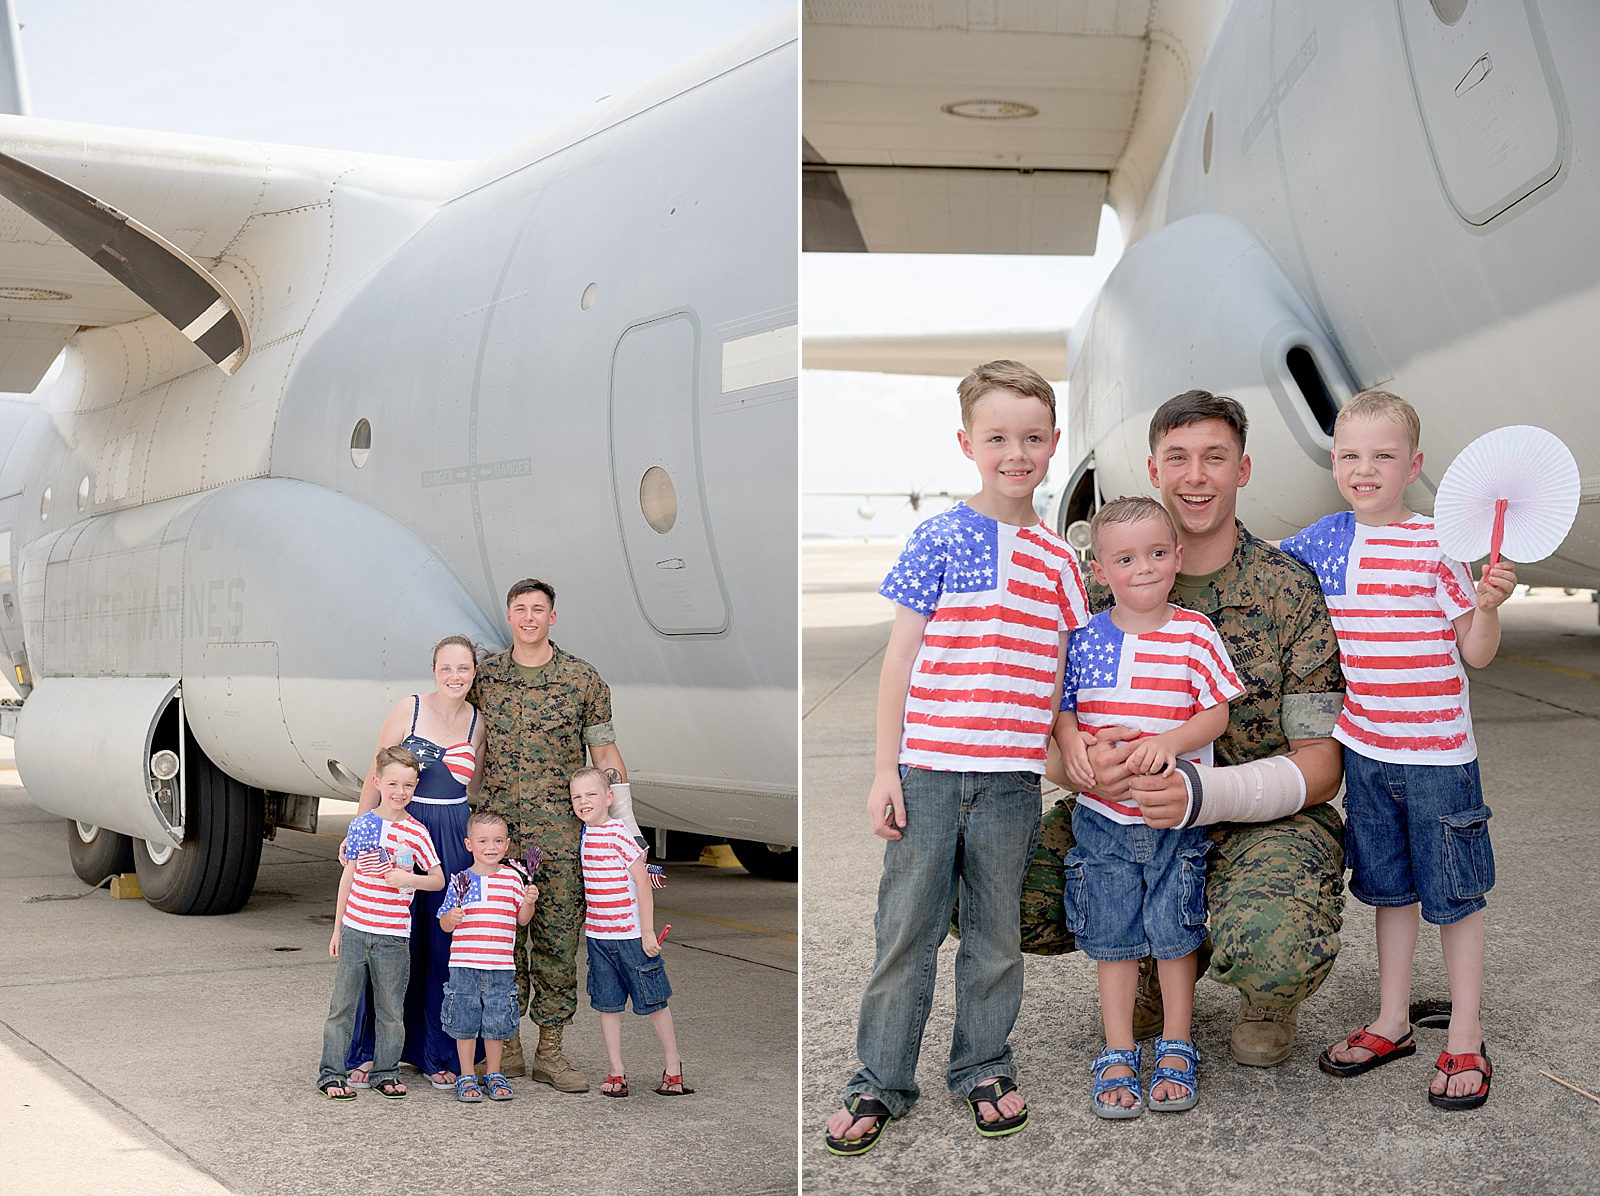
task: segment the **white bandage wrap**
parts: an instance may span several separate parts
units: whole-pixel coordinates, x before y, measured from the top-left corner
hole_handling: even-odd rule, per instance
[[[634,815],[631,799],[631,787],[629,782],[613,782],[610,787],[612,797],[610,811],[611,818],[621,820],[627,828],[629,835],[637,840],[644,840]]]
[[[1180,826],[1206,826],[1230,822],[1256,823],[1271,821],[1299,811],[1304,805],[1306,794],[1305,779],[1289,757],[1275,756],[1234,766],[1214,767],[1178,760],[1177,767],[1184,780],[1188,795],[1188,806]]]

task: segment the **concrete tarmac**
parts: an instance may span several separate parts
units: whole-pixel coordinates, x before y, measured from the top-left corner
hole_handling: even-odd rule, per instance
[[[668,887],[656,894],[658,919],[673,924],[666,946],[676,1030],[693,1096],[669,1100],[651,1092],[662,1069],[661,1049],[646,1019],[625,1015],[623,1049],[633,1095],[624,1100],[601,1098],[597,1085],[608,1069],[598,1023],[580,986],[578,1017],[565,1036],[567,1055],[591,1077],[591,1093],[573,1096],[518,1078],[512,1102],[464,1106],[403,1067],[409,1098],[392,1102],[364,1090],[354,1102],[330,1103],[314,1089],[334,966],[327,952],[339,872],[334,855],[354,805],[326,802],[319,836],[282,831],[266,845],[255,893],[242,912],[221,918],[179,918],[98,889],[74,901],[51,898],[86,892],[67,862],[65,822],[32,806],[18,783],[7,740],[0,740],[0,908],[0,1068],[8,1078],[0,1108],[0,1193],[33,1196],[124,1192],[281,1194],[384,1189],[417,1193],[475,1190],[529,1193],[595,1191],[789,1193],[796,1188],[797,954],[796,885],[755,879],[739,868],[668,865]]]
[[[870,832],[864,807],[871,776],[877,678],[892,611],[873,591],[897,553],[896,545],[822,542],[803,547],[804,910],[802,1178],[805,1191],[874,1193],[1156,1191],[1175,1193],[1495,1193],[1510,1196],[1600,1192],[1600,1105],[1540,1074],[1542,1070],[1600,1095],[1600,969],[1600,891],[1592,879],[1600,845],[1600,629],[1589,597],[1542,589],[1505,605],[1500,659],[1471,678],[1471,695],[1499,878],[1486,908],[1487,954],[1483,1017],[1494,1074],[1490,1101],[1476,1112],[1447,1112],[1430,1107],[1425,1096],[1445,1030],[1419,1027],[1417,1055],[1348,1081],[1317,1069],[1318,1052],[1377,1014],[1373,910],[1347,897],[1342,953],[1326,985],[1304,1005],[1292,1057],[1276,1069],[1240,1067],[1228,1055],[1228,1036],[1238,1001],[1235,992],[1207,979],[1196,990],[1195,1034],[1203,1056],[1200,1105],[1187,1113],[1105,1122],[1091,1112],[1089,1065],[1102,1044],[1093,963],[1081,956],[1027,957],[1024,1005],[1011,1040],[1032,1116],[1022,1133],[991,1141],[976,1135],[966,1106],[947,1093],[943,1076],[952,1026],[954,939],[938,952],[938,990],[917,1073],[923,1096],[907,1118],[889,1123],[877,1148],[859,1159],[834,1158],[822,1148],[823,1127],[853,1070],[857,1007],[873,962],[872,922],[883,846]],[[1425,924],[1417,952],[1413,999],[1449,999],[1436,932]]]

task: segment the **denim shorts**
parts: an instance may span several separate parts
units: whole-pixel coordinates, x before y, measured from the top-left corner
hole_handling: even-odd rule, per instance
[[[592,1008],[601,1013],[622,1012],[631,996],[635,1014],[648,1015],[666,1009],[671,990],[661,956],[649,957],[643,951],[640,938],[605,938],[587,937],[588,972],[587,989]]]
[[[1064,920],[1083,954],[1099,962],[1120,962],[1151,956],[1161,960],[1179,959],[1198,949],[1206,937],[1205,856],[1211,845],[1204,828],[1156,829],[1143,824],[1123,825],[1078,803],[1071,818],[1076,845],[1065,857]]]
[[[504,1041],[516,1034],[520,1015],[517,999],[515,971],[455,967],[449,968],[441,1005],[441,1024],[446,1035],[455,1040],[483,1039]]]
[[[1372,906],[1405,906],[1420,902],[1422,918],[1435,925],[1451,924],[1486,906],[1484,895],[1494,885],[1495,873],[1488,828],[1491,811],[1483,802],[1477,761],[1459,765],[1392,764],[1374,760],[1344,747],[1347,825],[1345,843],[1353,896]]]

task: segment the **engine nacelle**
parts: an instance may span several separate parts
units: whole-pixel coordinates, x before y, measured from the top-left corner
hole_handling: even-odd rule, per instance
[[[458,632],[494,646],[502,634],[422,541],[391,518],[338,492],[290,479],[255,479],[195,495],[82,520],[29,546],[20,565],[24,632],[34,683],[17,727],[18,764],[31,798],[44,809],[144,838],[181,839],[182,827],[162,826],[149,782],[152,730],[180,680],[183,714],[200,748],[223,772],[250,787],[276,792],[354,799],[370,759],[377,728],[398,697],[431,687],[426,651],[441,636]]]
[[[1147,468],[1149,416],[1166,399],[1195,387],[1232,396],[1243,404],[1251,420],[1247,449],[1254,463],[1251,482],[1239,495],[1239,517],[1258,534],[1274,537],[1293,532],[1340,504],[1329,466],[1333,417],[1355,389],[1322,323],[1274,260],[1244,225],[1227,217],[1204,213],[1178,220],[1134,244],[1111,273],[1074,346],[1068,422],[1069,459],[1080,465],[1092,452],[1098,490],[1105,498],[1150,492]]]

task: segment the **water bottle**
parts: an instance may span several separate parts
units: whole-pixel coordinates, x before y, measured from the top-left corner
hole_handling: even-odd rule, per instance
[[[396,851],[395,860],[395,868],[411,873],[414,868],[414,855],[413,850],[407,847],[401,847]],[[409,902],[415,890],[411,888],[402,888],[397,891],[405,901]]]

